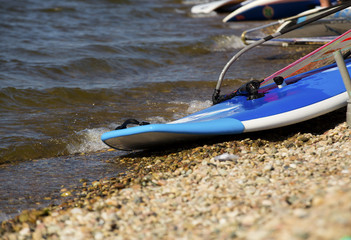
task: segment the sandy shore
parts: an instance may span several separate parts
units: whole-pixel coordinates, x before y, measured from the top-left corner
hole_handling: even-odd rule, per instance
[[[3,223],[0,232],[1,239],[319,239],[350,239],[351,233],[351,144],[350,140],[351,130],[345,124],[345,108],[331,114],[300,124],[274,131],[239,136],[223,142],[160,152],[142,153],[115,159],[131,164],[131,170],[127,173],[111,179],[103,179],[88,186],[85,182],[72,198],[60,206],[34,211],[26,211],[14,219]]]

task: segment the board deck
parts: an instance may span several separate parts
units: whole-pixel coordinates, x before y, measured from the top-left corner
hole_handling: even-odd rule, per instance
[[[106,144],[116,149],[127,150],[148,149],[168,144],[214,136],[228,135],[265,130],[286,126],[314,118],[347,105],[348,96],[340,73],[332,57],[334,51],[341,48],[345,53],[351,49],[351,29],[341,36],[266,78],[259,89],[259,93],[264,93],[263,97],[249,101],[246,96],[238,96],[172,122],[163,124],[152,124],[111,131],[103,134],[101,138]],[[276,76],[283,76],[287,85],[281,89],[271,80]],[[351,72],[351,59],[346,60],[347,69]]]
[[[243,3],[243,6],[235,10],[223,19],[223,22],[238,21],[266,20],[279,19],[285,18],[296,15],[304,11],[311,9],[320,4],[318,0],[255,0],[257,1],[252,1],[247,4]]]

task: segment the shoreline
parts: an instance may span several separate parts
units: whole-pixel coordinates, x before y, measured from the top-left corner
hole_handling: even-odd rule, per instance
[[[122,161],[130,165],[130,170],[113,178],[96,181],[89,186],[85,183],[65,202],[59,206],[39,210],[27,211],[11,220],[2,223],[0,235],[4,239],[40,239],[44,238],[57,239],[194,239],[340,239],[351,235],[351,144],[349,140],[351,133],[345,122],[345,108],[306,122],[275,130],[240,136],[222,138],[222,142],[209,141],[206,145],[192,145],[185,148],[172,149],[164,151],[133,153],[127,156],[116,157],[116,161]]]

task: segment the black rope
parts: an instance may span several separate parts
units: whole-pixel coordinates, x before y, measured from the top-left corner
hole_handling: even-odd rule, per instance
[[[118,126],[115,130],[126,129],[129,124],[139,125],[139,126],[151,124],[147,122],[142,121],[144,122],[139,122],[138,120],[134,119],[127,119],[122,125]]]

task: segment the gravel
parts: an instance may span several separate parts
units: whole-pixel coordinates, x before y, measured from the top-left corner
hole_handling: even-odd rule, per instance
[[[276,130],[234,137],[213,143],[202,144],[161,151],[134,153],[126,157],[116,157],[115,161],[122,161],[130,165],[129,171],[110,179],[102,179],[89,184],[83,182],[81,188],[69,192],[67,201],[61,205],[39,210],[27,210],[15,218],[3,223],[0,232],[1,239],[202,239],[325,239],[350,240],[351,232],[351,144],[349,140],[351,132],[344,121],[345,108],[331,114],[300,124]]]

